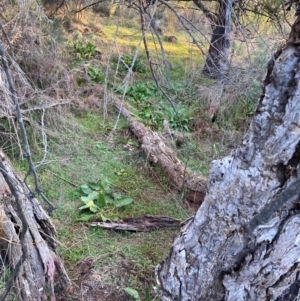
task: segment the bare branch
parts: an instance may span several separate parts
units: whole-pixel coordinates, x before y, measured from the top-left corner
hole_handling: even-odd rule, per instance
[[[22,138],[24,146],[24,156],[27,160],[29,165],[29,169],[26,175],[24,181],[26,185],[26,180],[29,175],[32,174],[34,179],[35,185],[35,190],[49,206],[48,210],[50,214],[55,208],[54,205],[50,202],[44,194],[40,186],[35,166],[34,166],[31,154],[30,148],[26,131],[22,116],[18,98],[17,99],[16,91],[8,64],[2,42],[0,40],[0,55],[2,58],[2,62],[5,73],[7,78],[12,99],[15,106],[16,114],[21,133]],[[31,193],[33,198],[33,194],[29,188]]]
[[[45,108],[42,109],[41,124],[42,137],[42,141],[44,148],[44,152],[43,157],[41,161],[38,165],[35,166],[36,169],[43,165],[46,159],[47,155],[47,145],[48,147],[47,140],[47,136],[44,129],[44,120],[45,112]]]
[[[107,0],[101,0],[94,2],[82,8],[75,12],[75,13],[79,13],[86,9],[95,5],[106,1]]]
[[[217,22],[217,18],[216,14],[212,12],[203,4],[201,0],[193,0],[194,4],[203,12],[207,19],[208,18],[212,23],[216,23]]]

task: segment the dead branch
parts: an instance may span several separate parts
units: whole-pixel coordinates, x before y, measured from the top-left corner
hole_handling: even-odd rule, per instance
[[[127,108],[125,104],[120,102],[115,102],[115,106],[122,116],[130,122],[130,128],[140,141],[141,143],[141,147],[146,154],[149,161],[162,167],[167,174],[172,185],[177,189],[186,191],[188,201],[195,203],[201,204],[206,193],[206,185],[207,181],[205,177],[201,176],[186,168],[186,167],[175,155],[171,148],[166,145],[158,134],[148,129],[140,122],[136,120]]]
[[[163,216],[144,215],[144,216],[137,218],[132,218],[117,222],[94,222],[88,225],[95,227],[100,227],[106,229],[121,230],[125,231],[142,232],[146,232],[164,228],[180,227],[181,223],[181,220]]]
[[[88,9],[88,8],[100,3],[107,1],[105,0],[101,0],[97,1],[87,5],[80,9],[75,12],[75,13],[79,13],[83,11],[84,10]]]
[[[54,282],[59,279],[59,284],[63,289],[67,289],[70,285],[70,281],[61,261],[55,252],[57,243],[55,229],[53,225],[37,199],[33,198],[31,193],[20,177],[14,170],[4,153],[0,152],[0,214],[1,218],[0,227],[0,244],[1,250],[6,250],[7,261],[10,265],[13,272],[11,279],[7,283],[6,289],[0,300],[5,300],[12,286],[16,285],[17,299],[24,301],[39,301],[46,300],[49,296],[51,301],[55,301]]]

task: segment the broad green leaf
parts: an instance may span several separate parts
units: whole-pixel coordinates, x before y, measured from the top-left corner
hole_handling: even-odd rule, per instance
[[[91,201],[88,197],[84,196],[83,197],[82,195],[81,200],[86,204]]]
[[[115,200],[114,196],[112,195],[114,194],[108,193],[105,194],[105,199],[107,204],[113,204]]]
[[[110,183],[107,179],[103,179],[102,181],[101,179],[101,186],[102,186],[104,191],[107,192],[111,191],[110,190]]]
[[[134,289],[128,287],[123,290],[137,301],[141,301],[141,300],[137,291]]]
[[[98,207],[94,204],[89,207],[89,208],[91,212],[96,213],[98,211]]]
[[[88,182],[88,185],[92,190],[97,191],[101,190],[102,188],[100,183],[98,182]],[[99,146],[98,144],[97,147]]]
[[[151,114],[151,112],[150,108],[146,108],[144,111],[144,113],[145,117],[150,118]]]
[[[98,207],[96,206],[92,200],[88,200],[90,201],[86,202],[86,205],[80,207],[79,210],[88,209],[93,212],[94,212],[94,213],[98,211]]]
[[[119,200],[124,198],[124,195],[118,193],[114,193],[113,196],[114,200]]]
[[[76,219],[76,221],[82,221],[83,222],[91,220],[90,219],[94,217],[94,215],[84,215]]]
[[[149,291],[149,287],[146,287],[145,292],[145,301],[151,301],[150,292]]]
[[[104,215],[100,213],[99,215],[102,222],[106,222],[109,221],[109,218],[105,217]]]
[[[99,208],[103,208],[107,205],[105,196],[103,195],[105,194],[100,193],[98,196],[97,201],[97,205]]]
[[[98,198],[99,193],[97,191],[93,191],[86,197],[90,200],[94,200]]]
[[[80,187],[80,188],[83,193],[87,195],[89,195],[93,190],[86,184],[85,184]]]
[[[120,207],[126,206],[132,203],[133,201],[133,199],[129,197],[122,197],[124,198],[120,198],[116,200],[115,201],[115,207],[119,208]]]
[[[88,209],[89,207],[89,205],[85,205],[78,208],[80,210]]]

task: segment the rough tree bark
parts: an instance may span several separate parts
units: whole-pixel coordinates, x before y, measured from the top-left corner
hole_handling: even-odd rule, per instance
[[[293,39],[294,36],[300,37],[300,30],[296,29],[300,22],[299,16],[294,25],[287,45],[273,56],[269,63],[262,94],[253,119],[241,145],[231,156],[212,162],[206,197],[193,220],[183,227],[180,234],[175,240],[168,256],[156,269],[156,275],[159,288],[159,295],[163,301],[229,300],[234,301],[293,300],[293,290],[296,286],[300,269],[300,211],[299,207],[300,185],[300,172],[299,168],[300,156],[300,64],[299,39]]]
[[[45,213],[37,199],[33,198],[26,186],[12,167],[10,163],[3,153],[0,151],[0,215],[1,219],[0,228],[0,245],[2,260],[2,264],[7,263],[12,270],[13,276],[11,280],[15,285],[14,293],[18,300],[27,301],[35,301],[48,300],[55,301],[54,287],[55,283],[65,289],[70,286],[70,282],[62,264],[55,251],[57,243],[55,229],[46,213]],[[0,300],[7,300],[4,296],[0,296]],[[21,265],[19,269],[17,267],[20,260]]]
[[[212,24],[212,34],[205,64],[202,73],[206,76],[210,78],[217,79],[222,79],[226,74],[222,74],[227,70],[228,61],[229,63],[228,57],[230,45],[229,37],[231,28],[230,26],[231,22],[231,16],[232,6],[233,0],[219,0],[217,1],[219,5],[218,12],[214,14],[208,11],[207,9],[200,0],[193,0],[196,6],[197,6],[204,12],[205,16],[209,19]]]

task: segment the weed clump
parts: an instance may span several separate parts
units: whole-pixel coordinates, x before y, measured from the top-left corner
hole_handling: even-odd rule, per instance
[[[93,182],[89,182],[85,184],[80,187],[81,201],[85,204],[78,209],[81,211],[81,216],[76,220],[79,221],[98,220],[103,222],[112,221],[116,221],[119,219],[116,210],[119,208],[130,205],[133,201],[133,199],[117,193],[113,193],[111,190],[109,180],[103,180],[101,181]]]

